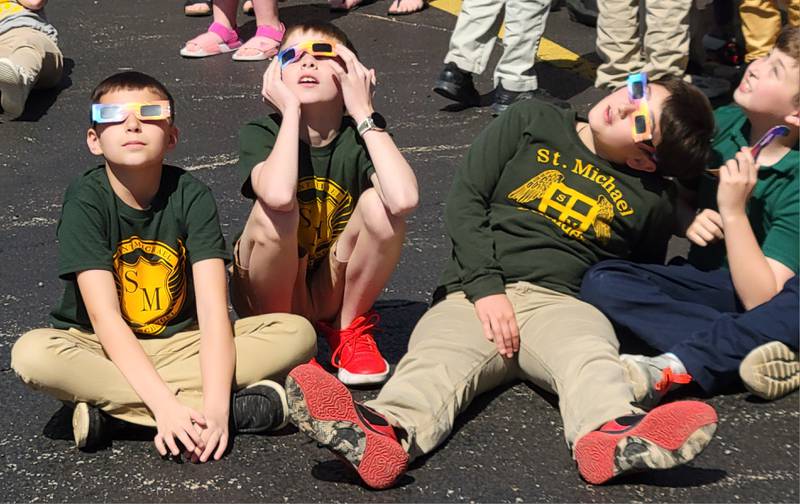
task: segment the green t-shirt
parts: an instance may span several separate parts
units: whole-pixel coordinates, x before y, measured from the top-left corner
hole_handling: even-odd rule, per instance
[[[338,135],[332,142],[323,147],[312,147],[303,141],[299,142],[299,156],[297,198],[299,204],[300,220],[298,231],[298,243],[309,255],[309,272],[313,271],[321,259],[326,257],[330,248],[345,227],[362,192],[372,186],[370,178],[375,170],[364,143],[351,119],[345,116]],[[280,115],[275,114],[247,123],[240,131],[240,150],[238,168],[242,181],[241,194],[250,199],[255,199],[250,177],[252,169],[267,158],[274,147],[280,126]]]
[[[746,209],[749,221],[755,236],[765,256],[778,261],[797,273],[800,259],[800,185],[797,178],[800,167],[800,153],[796,145],[775,166],[760,166],[757,181]],[[714,156],[711,166],[716,167],[735,156],[742,146],[749,146],[750,124],[742,109],[736,105],[729,105],[715,110],[717,129],[713,144]],[[703,270],[727,267],[725,245],[723,241],[704,247],[692,246],[688,257],[690,263]],[[698,184],[698,208],[717,209],[716,198],[718,179],[710,175],[704,175]]]
[[[210,189],[182,169],[164,165],[158,192],[147,210],[140,210],[129,207],[113,193],[104,165],[89,170],[72,182],[66,192],[57,231],[59,241],[58,274],[66,285],[61,302],[51,313],[51,323],[58,328],[77,328],[91,332],[92,328],[77,282],[76,273],[87,270],[105,270],[113,272],[123,318],[138,337],[166,337],[197,324],[192,271],[187,265],[211,258],[228,258],[218,218],[216,205]]]
[[[530,100],[513,106],[488,126],[474,142],[463,165],[456,174],[447,202],[446,225],[453,247],[452,257],[434,294],[434,301],[455,290],[463,290],[471,301],[490,295],[504,292],[504,285],[516,281],[528,281],[566,294],[577,295],[585,270],[603,259],[621,258],[652,262],[663,261],[671,231],[674,191],[671,183],[656,174],[635,171],[623,166],[614,165],[592,153],[579,138],[575,130],[575,114],[535,100]]]

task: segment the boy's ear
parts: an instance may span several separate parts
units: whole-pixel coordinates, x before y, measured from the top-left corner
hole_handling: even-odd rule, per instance
[[[635,170],[647,172],[656,172],[656,165],[652,159],[642,154],[627,159],[626,164],[631,168]]]
[[[170,125],[169,140],[167,147],[167,150],[171,150],[175,148],[178,142],[179,136],[179,129],[175,126]]]
[[[99,136],[97,132],[94,127],[87,129],[87,136],[86,140],[88,148],[92,154],[99,156],[103,155],[102,148],[99,141]]]

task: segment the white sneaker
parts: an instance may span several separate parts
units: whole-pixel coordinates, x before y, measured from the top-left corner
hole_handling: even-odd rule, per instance
[[[24,110],[26,101],[35,81],[35,75],[33,75],[25,69],[15,64],[10,60],[6,58],[0,58],[0,107],[2,107],[2,112],[0,115],[0,121],[10,121],[20,116]]]
[[[745,387],[754,394],[764,399],[773,400],[792,392],[800,387],[800,362],[797,354],[784,344],[778,341],[774,341],[755,348],[744,358],[740,365],[739,372]]]
[[[684,384],[690,383],[692,379],[690,375],[673,369],[673,361],[662,355],[654,357],[649,357],[641,355],[623,354],[620,357],[633,390],[636,402],[645,409],[650,409],[658,405],[666,394]]]

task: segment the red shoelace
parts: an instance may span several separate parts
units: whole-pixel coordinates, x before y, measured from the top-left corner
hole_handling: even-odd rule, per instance
[[[380,321],[380,316],[376,311],[371,311],[354,319],[348,327],[343,329],[339,330],[340,343],[331,356],[331,364],[337,368],[345,367],[352,358],[359,352],[378,352],[377,346],[371,334],[375,330],[377,325]],[[346,349],[351,350],[346,361],[341,360],[344,355]]]

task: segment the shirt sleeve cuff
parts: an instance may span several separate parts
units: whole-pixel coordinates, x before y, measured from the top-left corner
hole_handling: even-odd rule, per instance
[[[463,289],[469,301],[473,303],[479,299],[492,295],[505,293],[505,284],[502,275],[496,274],[489,274],[477,278],[467,283],[463,283]]]

